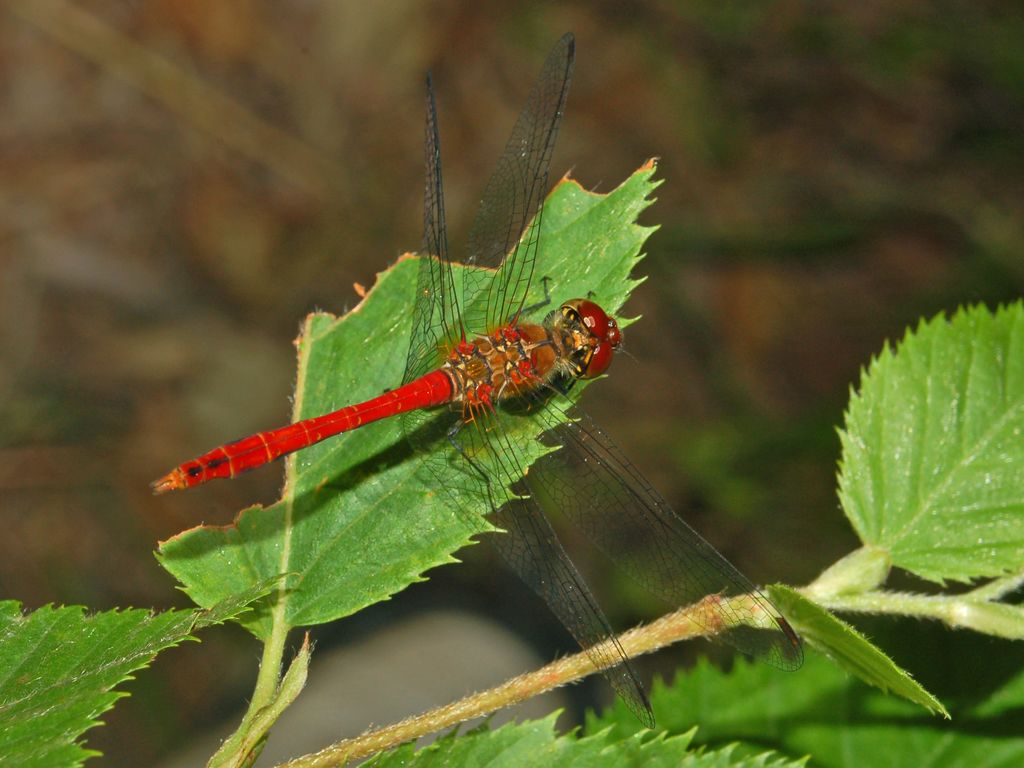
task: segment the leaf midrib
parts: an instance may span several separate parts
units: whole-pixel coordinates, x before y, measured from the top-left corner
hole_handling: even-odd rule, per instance
[[[955,475],[975,459],[988,444],[1001,430],[1009,419],[1017,414],[1024,405],[1024,397],[1002,413],[982,435],[980,440],[976,441],[971,450],[963,455],[945,474],[941,482],[933,488],[914,513],[889,542],[895,544],[902,540],[909,532],[931,508],[934,501],[944,493]],[[963,434],[963,422],[959,427]]]

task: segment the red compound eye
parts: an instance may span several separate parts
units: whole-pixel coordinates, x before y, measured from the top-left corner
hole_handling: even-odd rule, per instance
[[[590,359],[582,378],[593,378],[598,376],[605,372],[610,365],[613,357],[613,350],[610,344],[606,343],[600,343],[594,351]]]
[[[593,378],[605,372],[611,363],[615,348],[621,343],[622,337],[621,332],[615,320],[609,316],[598,304],[586,299],[575,299],[563,304],[563,313],[575,314],[591,336],[592,350],[581,378]]]

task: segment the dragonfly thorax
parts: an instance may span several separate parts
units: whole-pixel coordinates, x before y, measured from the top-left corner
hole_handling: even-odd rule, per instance
[[[472,341],[462,341],[451,350],[443,367],[451,379],[453,387],[452,401],[471,405],[489,405],[499,400],[512,398],[525,394],[541,385],[547,379],[554,362],[551,340],[547,328],[534,324],[508,324],[487,335],[479,335]]]
[[[549,314],[542,325],[523,323],[506,325],[487,335],[480,335],[472,341],[462,341],[451,350],[443,367],[453,383],[453,401],[473,405],[483,405],[524,395],[559,377],[572,379],[597,377],[609,367],[615,349],[621,341],[621,333],[615,321],[593,302],[585,299],[573,299]]]

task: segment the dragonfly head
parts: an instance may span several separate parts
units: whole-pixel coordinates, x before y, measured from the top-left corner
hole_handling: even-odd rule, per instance
[[[574,342],[571,354],[576,368],[576,375],[580,378],[588,379],[597,377],[606,371],[612,360],[614,352],[622,340],[622,334],[614,318],[610,317],[599,305],[587,299],[572,299],[561,305],[560,312],[563,323],[572,334]]]

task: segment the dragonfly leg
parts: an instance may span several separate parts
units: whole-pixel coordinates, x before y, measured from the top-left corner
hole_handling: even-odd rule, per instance
[[[455,439],[458,434],[465,425],[465,420],[459,419],[453,423],[453,424],[446,434],[447,439],[458,452],[463,453],[461,446],[459,446]]]

